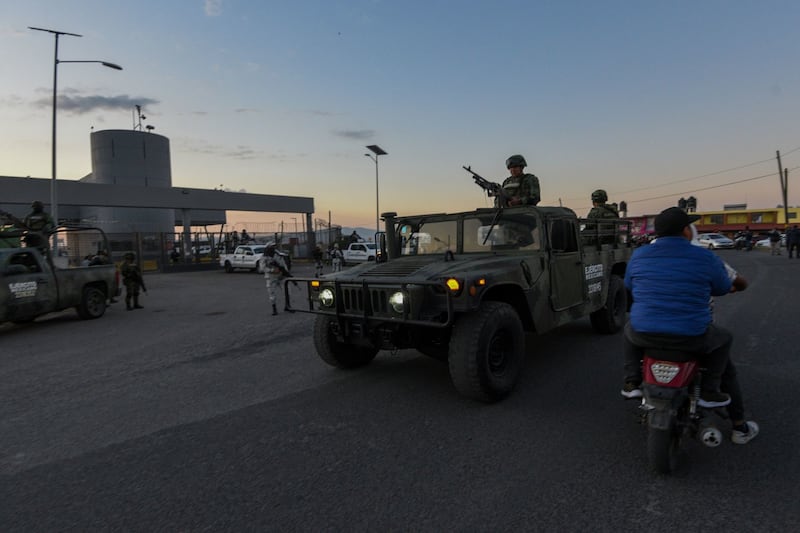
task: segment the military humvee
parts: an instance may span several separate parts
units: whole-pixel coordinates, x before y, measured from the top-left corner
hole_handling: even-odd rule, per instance
[[[314,328],[314,343],[319,356],[327,363],[340,368],[367,366],[381,349],[413,348],[448,363],[452,381],[459,393],[485,402],[499,401],[513,389],[524,364],[525,333],[541,333],[586,316],[599,333],[614,333],[623,326],[627,309],[627,294],[623,284],[624,271],[631,254],[630,223],[623,220],[580,220],[569,208],[524,206],[501,209],[480,209],[470,212],[397,217],[396,213],[384,213],[385,233],[381,232],[379,260],[318,278],[294,278],[306,286],[303,305],[292,305],[289,283],[284,290],[288,308],[318,314]]]

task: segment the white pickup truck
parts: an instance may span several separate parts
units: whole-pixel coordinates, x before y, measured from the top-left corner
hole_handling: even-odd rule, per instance
[[[220,266],[224,268],[226,272],[230,273],[237,269],[246,269],[263,273],[260,260],[265,250],[265,245],[260,244],[256,245],[238,245],[232,254],[221,254],[219,262]]]
[[[358,242],[360,243],[351,243],[343,252],[343,260],[345,264],[360,263],[370,261],[375,261],[377,253],[377,248],[375,243]]]

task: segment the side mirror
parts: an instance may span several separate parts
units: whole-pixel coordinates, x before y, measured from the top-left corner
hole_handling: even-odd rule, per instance
[[[378,247],[376,251],[376,262],[385,262],[388,260],[387,249],[386,232],[381,232],[377,234],[378,238]]]

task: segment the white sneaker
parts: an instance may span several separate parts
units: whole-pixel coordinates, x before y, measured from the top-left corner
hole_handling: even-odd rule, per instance
[[[622,390],[621,391],[621,395],[627,399],[634,399],[643,397],[643,393],[640,385],[636,384],[632,382],[626,382]]]
[[[733,443],[738,444],[745,444],[757,436],[759,432],[759,427],[757,423],[753,421],[747,421],[746,424],[748,431],[746,432],[735,430],[732,431],[731,439]]]

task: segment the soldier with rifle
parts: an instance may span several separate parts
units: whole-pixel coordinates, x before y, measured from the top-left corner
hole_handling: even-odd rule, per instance
[[[537,205],[540,200],[540,187],[538,178],[532,174],[524,173],[523,170],[527,163],[522,155],[513,155],[506,160],[506,166],[512,175],[503,181],[502,185],[487,180],[473,171],[468,166],[461,167],[471,173],[477,185],[487,191],[487,196],[495,198],[495,206],[500,208],[524,205]]]
[[[277,292],[283,280],[292,276],[282,255],[276,251],[276,245],[274,241],[270,241],[265,248],[264,254],[261,259],[268,292],[269,300],[271,304],[273,316],[278,314],[277,307]],[[285,311],[291,311],[285,306]]]
[[[3,232],[13,233],[14,227],[24,233],[22,239],[27,246],[36,247],[45,255],[48,253],[49,245],[49,236],[54,228],[54,223],[52,218],[44,209],[43,203],[37,200],[31,203],[32,211],[22,220],[9,213],[4,211],[0,211],[1,216],[13,225],[10,227],[6,226],[2,228]],[[11,243],[19,244],[19,238],[11,238],[5,237],[6,244]]]

